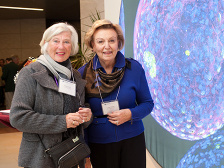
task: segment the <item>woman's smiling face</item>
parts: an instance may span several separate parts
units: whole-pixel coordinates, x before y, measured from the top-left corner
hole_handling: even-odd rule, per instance
[[[114,62],[118,51],[118,40],[116,31],[113,29],[99,29],[98,31],[97,29],[93,36],[93,41],[92,43],[93,49],[97,54],[100,60],[101,61],[105,62],[110,61]]]
[[[54,36],[53,37],[49,42],[47,48],[47,52],[51,58],[57,62],[63,62],[67,60],[70,56],[72,46],[71,41],[71,33],[69,32],[63,32],[59,34]]]

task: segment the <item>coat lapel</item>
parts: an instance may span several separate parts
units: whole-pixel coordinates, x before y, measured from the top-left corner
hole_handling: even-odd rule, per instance
[[[34,79],[42,86],[48,88],[52,89],[53,90],[58,91],[58,87],[56,83],[52,77],[53,76],[50,76],[49,72],[46,67],[45,68],[42,64],[41,65],[38,61],[35,66],[32,68],[34,68],[36,72],[34,73],[33,74]]]
[[[46,67],[43,68],[43,65],[38,62],[37,62],[34,68],[36,72],[32,74],[34,75],[33,76],[38,83],[44,87],[49,88],[53,90],[58,91],[58,87],[55,81],[51,75],[50,74]],[[76,87],[77,91],[79,94],[80,95],[82,94],[85,88],[86,82],[86,81],[81,78],[81,76],[77,70],[73,70],[74,77],[76,82]]]

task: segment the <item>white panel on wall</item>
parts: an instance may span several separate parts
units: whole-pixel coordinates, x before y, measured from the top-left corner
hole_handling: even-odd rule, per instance
[[[81,20],[87,18],[85,17],[89,17],[91,14],[92,13],[96,13],[96,10],[100,12],[100,13],[102,12],[104,12],[104,7],[104,0],[81,0],[80,3],[80,14]],[[103,17],[104,19],[104,13],[103,14],[102,18]]]
[[[80,3],[80,14],[81,30],[81,44],[83,44],[83,41],[85,33],[89,28],[92,24],[90,17],[93,13],[96,17],[96,11],[100,13],[100,18],[103,19],[104,19],[104,0],[81,0]]]
[[[107,19],[114,23],[119,24],[120,8],[121,4],[121,0],[112,0],[114,1],[109,0],[105,0],[104,2],[105,10],[105,19]]]

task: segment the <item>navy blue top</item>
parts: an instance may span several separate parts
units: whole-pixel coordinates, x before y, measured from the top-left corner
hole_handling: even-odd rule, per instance
[[[118,126],[110,123],[106,117],[100,118],[94,118],[93,122],[89,126],[86,131],[87,132],[88,142],[97,143],[106,143],[117,142],[126,139],[134,137],[142,133],[144,130],[142,119],[149,114],[150,114],[154,106],[154,104],[149,90],[147,81],[145,76],[145,72],[140,63],[133,59],[128,59],[131,63],[131,68],[126,68],[124,76],[120,84],[120,89],[118,97],[119,105],[120,109],[125,109],[130,108],[132,115],[132,121],[133,122],[129,121]],[[101,104],[101,98],[90,98],[86,98],[87,103],[89,103],[94,116],[102,116],[103,114]],[[116,59],[116,63],[114,67],[121,68],[125,66],[125,58],[121,52],[118,52]],[[118,92],[118,87],[108,96],[103,99],[104,102],[107,101],[115,100]],[[93,68],[101,68],[105,72],[104,68],[101,66],[99,60],[97,63],[97,67],[95,67],[98,56],[96,55],[93,60]],[[78,69],[82,76],[86,65]]]

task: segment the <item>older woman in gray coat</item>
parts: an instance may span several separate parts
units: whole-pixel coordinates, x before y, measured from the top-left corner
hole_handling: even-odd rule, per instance
[[[92,119],[92,113],[90,109],[82,107],[84,105],[85,95],[85,88],[86,81],[84,81],[78,71],[72,68],[69,58],[70,55],[74,55],[78,50],[78,38],[77,33],[73,27],[65,23],[59,23],[53,25],[46,30],[40,43],[42,55],[38,57],[37,61],[23,68],[19,73],[18,79],[17,79],[15,92],[12,103],[10,114],[10,122],[12,126],[23,132],[22,142],[20,147],[18,163],[20,167],[41,168],[51,168],[55,167],[50,157],[45,152],[44,145],[47,149],[66,139],[73,132],[74,128],[78,128],[78,133],[83,135],[83,129],[89,125]],[[82,163],[79,167],[85,167]]]

